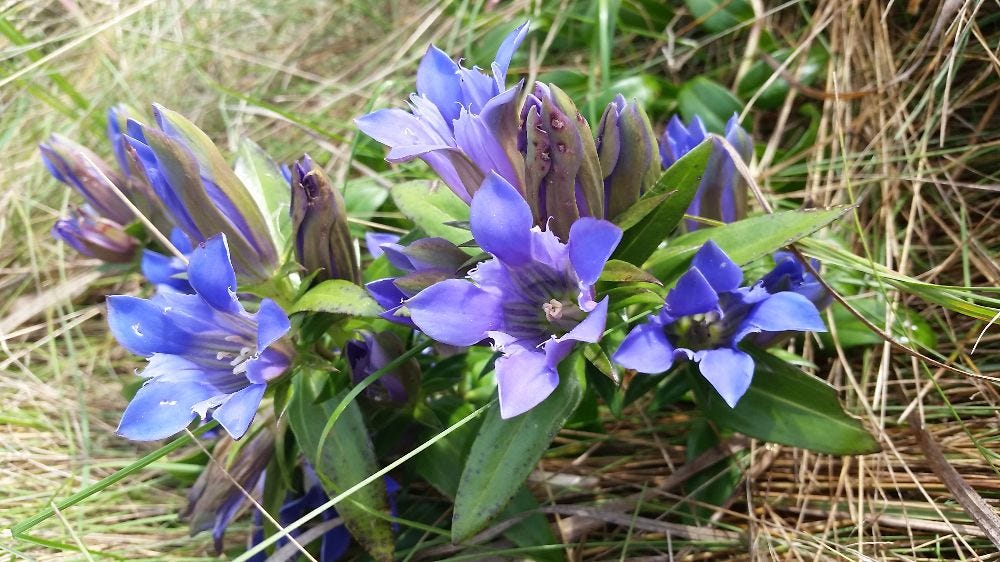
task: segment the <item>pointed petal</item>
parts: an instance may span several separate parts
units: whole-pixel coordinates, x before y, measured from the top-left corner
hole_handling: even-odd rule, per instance
[[[256,357],[247,361],[247,369],[245,375],[246,379],[255,384],[265,384],[269,381],[278,377],[286,371],[290,365],[290,358],[279,350],[272,348],[268,348],[261,353]]]
[[[476,241],[482,249],[492,254],[508,265],[521,265],[531,260],[531,237],[532,215],[528,205],[514,187],[496,173],[491,172],[472,201],[470,214],[471,230]]]
[[[743,273],[739,266],[729,258],[721,248],[710,239],[697,252],[692,261],[692,266],[698,269],[716,291],[721,293],[736,290],[743,281]]]
[[[355,123],[360,130],[377,141],[394,149],[405,148],[411,152],[393,155],[392,161],[403,161],[414,158],[423,152],[448,146],[434,131],[429,129],[422,121],[410,113],[398,108],[382,109],[355,119]]]
[[[735,407],[740,398],[745,394],[750,385],[754,369],[754,362],[749,355],[736,349],[728,348],[721,348],[697,353],[700,372],[719,393],[727,404],[731,407]]]
[[[217,234],[202,243],[191,252],[188,274],[189,282],[198,294],[211,306],[217,310],[232,313],[236,313],[242,310],[237,298],[236,292],[237,286],[236,277],[230,257],[228,245],[224,234]]]
[[[670,290],[666,298],[665,312],[674,319],[694,314],[703,314],[718,309],[719,298],[718,294],[705,277],[700,270],[692,267],[678,281],[675,287]]]
[[[570,229],[568,245],[570,259],[574,269],[582,282],[587,285],[593,285],[599,277],[607,261],[622,237],[622,230],[610,222],[588,217],[583,217],[574,222]]]
[[[609,297],[605,297],[588,315],[587,317],[571,330],[555,341],[579,341],[591,343],[595,343],[599,341],[603,335],[605,329]]]
[[[174,276],[185,273],[185,269],[182,262],[171,257],[149,250],[143,250],[141,261],[141,271],[148,281],[156,285],[166,285],[178,291],[186,293],[192,293],[193,289],[186,279]]]
[[[149,356],[155,353],[181,354],[190,347],[192,336],[178,327],[161,307],[147,300],[125,295],[116,295],[107,297],[108,315],[108,322],[112,333],[118,342],[129,351],[138,355]]]
[[[502,316],[501,302],[494,296],[466,281],[460,280],[445,280],[425,289],[405,303],[413,322],[426,334],[433,339],[447,344],[465,346],[472,345],[484,339],[488,331],[498,329]]]
[[[559,384],[558,372],[550,367],[544,353],[529,351],[520,351],[497,359],[495,368],[498,385],[501,418],[508,419],[526,412],[540,403],[552,393]]]
[[[367,283],[365,287],[369,293],[383,309],[390,309],[399,306],[402,301],[406,298],[406,295],[396,287],[394,278],[385,278]]]
[[[511,59],[526,35],[529,28],[529,21],[525,21],[505,37],[498,50],[492,68],[498,88],[502,90],[505,86],[506,76]]]
[[[673,365],[674,357],[674,348],[667,339],[662,325],[654,319],[636,326],[626,337],[612,356],[612,360],[626,368],[635,370],[641,373],[653,374],[667,371]]]
[[[792,292],[785,291],[773,295],[754,306],[742,323],[735,337],[735,341],[739,341],[747,334],[757,332],[807,331],[825,332],[826,328],[815,305],[802,295]]]
[[[290,329],[290,323],[288,317],[282,309],[275,302],[270,299],[263,299],[260,304],[260,307],[255,316],[258,323],[257,346],[257,352],[261,353],[275,341],[286,334]]]
[[[212,414],[213,419],[217,420],[235,440],[241,438],[246,432],[256,413],[266,388],[266,384],[251,384],[245,388],[227,397],[223,403],[216,408]]]
[[[163,382],[154,379],[141,387],[127,407],[117,430],[117,434],[128,439],[139,441],[151,441],[167,438],[182,430],[194,420],[195,415],[191,408],[195,403],[206,399],[216,392],[210,386],[193,382],[186,384]]]
[[[371,232],[367,232],[365,235],[366,248],[371,256],[376,259],[384,253],[382,246],[386,244],[397,244],[401,236],[395,234]]]
[[[459,66],[444,52],[432,44],[422,59],[418,67],[416,82],[417,93],[427,97],[439,110],[449,124],[457,118],[461,107],[461,88],[458,76]]]

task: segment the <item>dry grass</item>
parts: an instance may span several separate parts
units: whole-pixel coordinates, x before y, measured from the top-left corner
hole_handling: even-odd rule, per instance
[[[136,365],[105,333],[101,294],[139,290],[134,281],[97,273],[97,264],[69,255],[46,232],[69,198],[41,169],[34,146],[53,130],[103,147],[95,121],[109,104],[121,100],[143,107],[153,100],[178,109],[221,139],[247,133],[285,160],[305,151],[330,154],[334,178],[372,173],[350,158],[351,120],[377,95],[379,104],[393,103],[411,88],[414,62],[431,39],[458,52],[493,23],[533,15],[553,23],[555,46],[559,26],[572,26],[563,9],[520,2],[484,9],[474,25],[453,16],[465,6],[418,2],[265,3],[224,0],[203,4],[183,1],[77,3],[72,1],[7,4],[0,13],[29,39],[28,45],[0,45],[2,124],[0,131],[0,296],[0,529],[129,463],[141,449],[112,436],[124,400],[119,390]],[[749,109],[757,140],[767,145],[754,170],[773,203],[858,204],[857,214],[829,234],[862,257],[921,280],[943,285],[1000,287],[1000,197],[1000,94],[1000,20],[996,1],[894,2],[824,0],[779,8],[754,1],[759,18],[747,29],[706,39],[688,16],[677,17],[658,39],[618,32],[614,55],[648,72],[677,78],[732,67],[722,78],[734,84],[743,60],[761,60],[760,34],[767,33],[803,53],[820,43],[831,53],[823,77],[811,86],[794,85],[779,110]],[[704,521],[687,518],[691,491],[675,475],[688,461],[679,427],[693,413],[680,408],[647,413],[644,400],[604,427],[613,438],[566,430],[540,468],[565,476],[533,486],[567,536],[566,552],[574,559],[784,560],[998,560],[1000,555],[936,476],[902,418],[914,411],[963,477],[995,507],[1000,497],[997,452],[999,395],[993,383],[934,368],[885,344],[858,349],[809,345],[807,357],[881,440],[883,454],[840,458],[731,438],[741,476],[736,495]],[[184,502],[183,476],[157,465],[33,530],[38,543],[0,539],[10,559],[101,559],[181,559],[210,557],[208,539],[188,536],[176,517]],[[986,324],[926,303],[867,276],[858,296],[917,309],[938,335],[936,355],[979,374],[1000,371],[1000,337],[992,327],[971,351]],[[530,46],[533,73],[566,65],[588,71],[587,55],[546,59],[550,44],[540,33]],[[809,102],[819,107],[816,142],[793,158],[778,158],[810,124],[800,108]],[[737,534],[738,539],[685,539],[683,530],[655,524],[666,519]],[[628,513],[632,523],[571,527],[585,518],[562,507],[583,509],[594,518],[615,521],[611,513]],[[78,107],[47,72],[59,72],[82,96]],[[623,506],[595,504],[640,493],[642,500]],[[804,59],[793,57],[781,71],[794,74]],[[802,185],[794,191],[774,194],[793,180]],[[890,306],[883,328],[895,322]]]

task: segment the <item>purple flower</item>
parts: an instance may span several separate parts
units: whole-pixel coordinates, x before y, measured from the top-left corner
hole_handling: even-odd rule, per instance
[[[321,168],[317,167],[309,156],[305,155],[292,168],[290,213],[292,218],[292,228],[296,258],[308,273],[317,272],[315,281],[342,279],[360,284],[360,271],[347,222],[345,202],[339,191],[331,185]]]
[[[211,529],[215,553],[220,554],[223,549],[223,538],[228,527],[250,503],[244,490],[259,500],[262,495],[266,468],[274,453],[274,436],[269,430],[258,431],[245,445],[233,450],[235,442],[227,438],[222,439],[212,451],[218,462],[210,462],[202,472],[188,494],[188,505],[180,515],[183,520],[188,520],[191,535]],[[226,463],[225,469],[220,463]]]
[[[147,280],[155,285],[165,285],[181,293],[191,294],[195,292],[186,278],[187,264],[179,257],[171,253],[163,254],[145,248],[142,253],[141,270]],[[189,259],[193,248],[191,241],[180,228],[173,228],[169,240],[176,249]]]
[[[547,397],[559,384],[558,363],[572,351],[576,342],[596,342],[603,336],[609,299],[596,302],[594,286],[609,256],[621,238],[621,230],[610,222],[591,218],[578,219],[571,227],[567,243],[563,243],[551,232],[532,228],[533,218],[529,206],[517,191],[499,175],[491,174],[477,193],[471,204],[471,229],[476,242],[494,258],[478,265],[469,275],[469,280],[452,279],[438,282],[405,301],[410,317],[419,329],[435,340],[452,345],[469,346],[489,337],[504,354],[496,361],[501,417],[510,418],[529,410]]]
[[[162,286],[154,297],[148,300],[124,295],[108,296],[108,319],[113,336],[130,352],[147,357],[150,361],[141,374],[146,380],[126,409],[118,429],[119,435],[133,440],[148,441],[166,438],[182,430],[197,416],[204,420],[211,415],[235,440],[243,436],[254,417],[268,382],[283,374],[290,365],[292,352],[287,344],[279,341],[290,329],[288,317],[277,304],[267,298],[262,300],[256,313],[248,313],[238,298],[236,280],[225,235],[217,235],[200,244],[191,254],[187,275],[195,294],[183,294]]]
[[[115,187],[122,189],[126,184],[121,175],[90,150],[60,135],[53,134],[47,142],[39,145],[43,163],[55,179],[69,186],[84,197],[91,209],[91,214],[114,222],[120,225],[126,225],[136,219],[129,207],[115,191]],[[114,185],[110,185],[101,176],[102,174]]]
[[[417,92],[409,97],[410,112],[398,108],[382,109],[357,119],[356,123],[361,131],[391,148],[385,160],[394,163],[405,162],[418,158],[424,160],[461,199],[469,203],[488,171],[495,171],[517,187],[523,184],[523,163],[518,148],[518,129],[516,105],[521,86],[506,88],[506,76],[511,58],[527,32],[527,22],[513,30],[503,41],[491,66],[491,76],[476,67],[468,69],[452,60],[446,53],[431,45],[419,65],[416,82]]]
[[[792,331],[826,331],[814,304],[801,295],[787,290],[772,295],[759,283],[751,287],[740,287],[743,276],[741,269],[714,242],[708,241],[694,256],[691,267],[668,293],[663,308],[629,333],[611,358],[622,366],[643,373],[659,373],[668,370],[676,360],[685,358],[697,362],[701,373],[719,393],[729,406],[734,407],[749,387],[754,369],[752,357],[738,348],[738,344],[750,334]]]
[[[136,162],[155,193],[160,205],[173,224],[181,229],[191,240],[202,241],[219,233],[225,233],[232,250],[234,264],[241,278],[256,283],[269,282],[279,262],[277,243],[273,238],[263,210],[251,192],[238,178],[209,138],[192,123],[178,114],[154,104],[155,127],[149,127],[132,120],[127,123],[125,138],[128,153]]]
[[[810,301],[821,312],[833,302],[833,296],[811,273],[807,272],[802,262],[792,252],[780,251],[774,253],[775,268],[761,279],[760,283],[766,291],[772,294],[788,291],[801,295]],[[794,332],[765,332],[751,335],[749,341],[758,347],[764,348],[773,346],[781,343],[791,336]],[[812,260],[813,268],[818,270],[820,266],[819,260]]]
[[[389,233],[365,232],[365,240],[366,248],[374,260],[380,257],[385,253],[382,246],[388,244],[398,244],[401,236]]]
[[[414,327],[402,305],[404,300],[414,296],[424,289],[438,282],[463,276],[466,262],[470,260],[470,256],[454,244],[442,238],[423,238],[404,246],[394,243],[383,243],[378,246],[392,265],[403,272],[401,276],[376,280],[367,284],[366,288],[380,306],[385,309],[382,318],[404,325]]]
[[[737,171],[732,158],[719,146],[714,146],[694,199],[688,209],[687,214],[729,223],[739,220],[745,216],[747,203],[747,187],[745,181]],[[660,153],[663,167],[667,168],[707,138],[708,134],[700,118],[696,115],[686,127],[678,117],[674,116],[669,122],[660,142]],[[740,155],[744,162],[748,163],[752,155],[753,143],[748,133],[739,124],[736,114],[726,124],[724,136]],[[685,223],[690,232],[700,226],[697,221],[689,220]]]
[[[361,340],[351,340],[347,342],[344,352],[352,375],[352,380],[356,385],[377,371],[386,367],[390,362],[404,353],[405,349],[403,343],[394,333],[387,331],[376,333],[360,331]],[[412,393],[408,390],[415,388],[420,376],[419,365],[412,359],[378,378],[378,387],[370,386],[364,393],[374,400],[399,404],[405,404]]]
[[[124,231],[122,225],[99,215],[87,206],[78,209],[71,210],[69,216],[58,220],[51,231],[53,235],[67,243],[81,254],[111,263],[129,263],[134,259],[139,242]]]

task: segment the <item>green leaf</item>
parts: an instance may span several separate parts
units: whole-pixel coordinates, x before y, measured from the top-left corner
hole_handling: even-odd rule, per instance
[[[582,388],[576,374],[577,369],[568,367],[578,365],[581,359],[577,353],[563,362],[561,381],[555,391],[538,406],[519,416],[506,420],[500,418],[499,408],[492,408],[484,420],[473,444],[463,471],[456,496],[452,526],[452,540],[457,543],[469,537],[481,529],[509,503],[537,463],[555,435],[582,399]]]
[[[641,265],[679,223],[695,195],[714,145],[715,141],[709,138],[690,151],[668,168],[638,202],[618,216],[615,221],[624,231],[623,237],[614,253],[613,258],[637,265]]]
[[[290,424],[302,451],[314,468],[324,489],[332,497],[350,488],[379,470],[373,446],[359,406],[356,401],[351,402],[339,417],[323,444],[321,453],[317,454],[326,422],[347,393],[342,392],[333,398],[317,404],[316,400],[324,373],[302,373],[295,378],[293,395],[288,410]],[[337,510],[346,527],[372,557],[380,561],[392,561],[394,552],[394,540],[390,522],[386,518],[390,513],[384,480],[378,479],[354,493],[344,502],[337,505]]]
[[[290,239],[291,224],[290,213],[290,185],[284,178],[277,165],[264,150],[249,138],[243,137],[240,143],[234,172],[246,187],[263,214],[272,238],[279,249],[283,250]]]
[[[430,236],[443,238],[457,244],[467,242],[472,237],[469,231],[444,224],[448,222],[469,220],[469,207],[443,184],[436,184],[435,188],[431,189],[432,183],[427,181],[412,181],[394,185],[390,190],[391,197],[400,211]]]
[[[746,264],[775,251],[815,232],[846,214],[852,207],[840,207],[823,210],[789,211],[753,217],[733,223],[711,228],[702,228],[672,240],[667,247],[654,252],[643,268],[665,283],[679,276],[686,268],[691,258],[706,241],[713,240],[738,264]]]
[[[612,259],[607,261],[599,279],[602,281],[609,281],[629,283],[632,282],[647,282],[656,284],[660,284],[659,280],[647,272],[636,266],[630,263],[615,259]]]
[[[903,306],[896,306],[894,312],[894,322],[889,332],[902,344],[908,346],[913,342],[926,349],[936,349],[937,338],[929,323],[916,312]],[[847,309],[838,303],[834,303],[832,310],[837,342],[843,348],[883,344],[882,336],[872,331]],[[867,297],[863,299],[851,299],[851,305],[870,321],[880,327],[885,328],[886,306],[883,300],[874,300]],[[833,346],[832,333],[823,333],[818,335],[826,346]]]
[[[293,313],[307,311],[325,312],[360,317],[376,317],[382,313],[382,309],[376,302],[364,289],[348,281],[340,279],[334,279],[322,282],[308,291],[295,302],[289,312]]]
[[[685,4],[691,13],[699,22],[702,27],[709,32],[716,33],[730,29],[752,18],[754,14],[751,5],[745,0],[684,0]]]
[[[826,383],[763,351],[748,349],[755,362],[755,373],[749,389],[734,408],[729,407],[707,381],[695,368],[689,368],[698,401],[704,414],[718,425],[761,440],[809,449],[821,453],[840,455],[868,454],[882,451],[878,441],[867,431],[859,420],[847,414],[839,403],[835,390]]]
[[[709,132],[720,134],[724,132],[726,123],[734,113],[739,113],[743,107],[743,103],[738,99],[726,88],[707,78],[699,76],[685,83],[681,88],[678,94],[678,107],[686,122],[696,116],[700,117]]]
[[[366,220],[372,219],[373,215],[385,202],[389,195],[389,188],[371,178],[365,177],[351,180],[346,183],[343,194],[347,214],[352,218]],[[354,237],[362,237],[368,227],[351,222],[349,226]]]

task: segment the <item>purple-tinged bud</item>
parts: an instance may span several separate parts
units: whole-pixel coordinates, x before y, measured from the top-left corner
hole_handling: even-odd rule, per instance
[[[211,529],[216,554],[223,551],[223,536],[228,526],[250,503],[245,495],[249,493],[259,500],[263,490],[264,471],[274,454],[274,438],[270,431],[262,430],[232,455],[235,441],[228,437],[223,437],[214,449],[214,455],[220,462],[209,462],[188,494],[188,505],[180,515],[181,519],[188,521],[191,535]]]
[[[688,214],[727,223],[738,221],[746,215],[747,201],[747,185],[728,152],[720,146],[714,146],[697,192],[688,210]],[[687,127],[675,115],[670,121],[660,143],[660,150],[663,166],[668,167],[685,154],[706,139],[708,134],[700,118],[695,116]],[[752,138],[739,124],[736,114],[727,122],[724,137],[732,145],[745,163],[749,163],[753,152]],[[689,219],[686,223],[688,231],[698,229],[699,223]]]
[[[93,211],[98,215],[119,224],[127,224],[136,219],[129,207],[115,191],[114,185],[121,189],[125,184],[124,178],[92,151],[58,134],[53,134],[48,141],[39,146],[44,165],[57,180],[69,186],[83,196]],[[111,181],[113,186],[108,184],[104,177]]]
[[[361,340],[350,340],[345,347],[345,353],[351,372],[354,384],[358,384],[366,378],[387,365],[405,352],[405,344],[393,333],[388,331],[376,333],[360,331]],[[378,378],[378,385],[369,386],[364,393],[372,400],[400,404],[406,403],[410,397],[414,397],[419,386],[420,374],[419,364],[412,358]]]
[[[571,223],[582,216],[604,218],[604,191],[603,176],[593,135],[589,125],[570,98],[556,86],[536,83],[522,110],[523,149],[525,161],[525,197],[531,208],[535,224],[549,229],[562,239],[567,237]]]
[[[360,271],[348,226],[344,200],[338,190],[333,187],[323,172],[306,154],[292,166],[291,197],[291,212],[296,258],[308,273],[317,272],[316,280],[342,279],[356,283],[361,282]]]
[[[69,216],[58,220],[52,230],[52,234],[65,242],[82,254],[111,263],[128,263],[133,260],[139,245],[137,240],[125,232],[123,226],[100,216],[87,207],[71,210]]]
[[[775,267],[768,273],[762,277],[759,283],[767,292],[773,295],[783,292],[795,293],[804,297],[812,303],[819,312],[823,310],[833,303],[833,296],[793,253],[784,251],[777,251],[773,256]],[[762,348],[778,345],[792,337],[795,332],[761,332],[750,336],[749,340],[755,345]],[[818,271],[820,267],[819,260],[811,260],[812,267]]]
[[[620,93],[607,107],[598,126],[596,144],[604,177],[605,218],[612,220],[639,200],[642,194],[655,183],[661,172],[660,156],[653,130],[648,117],[636,101],[628,103]]]

